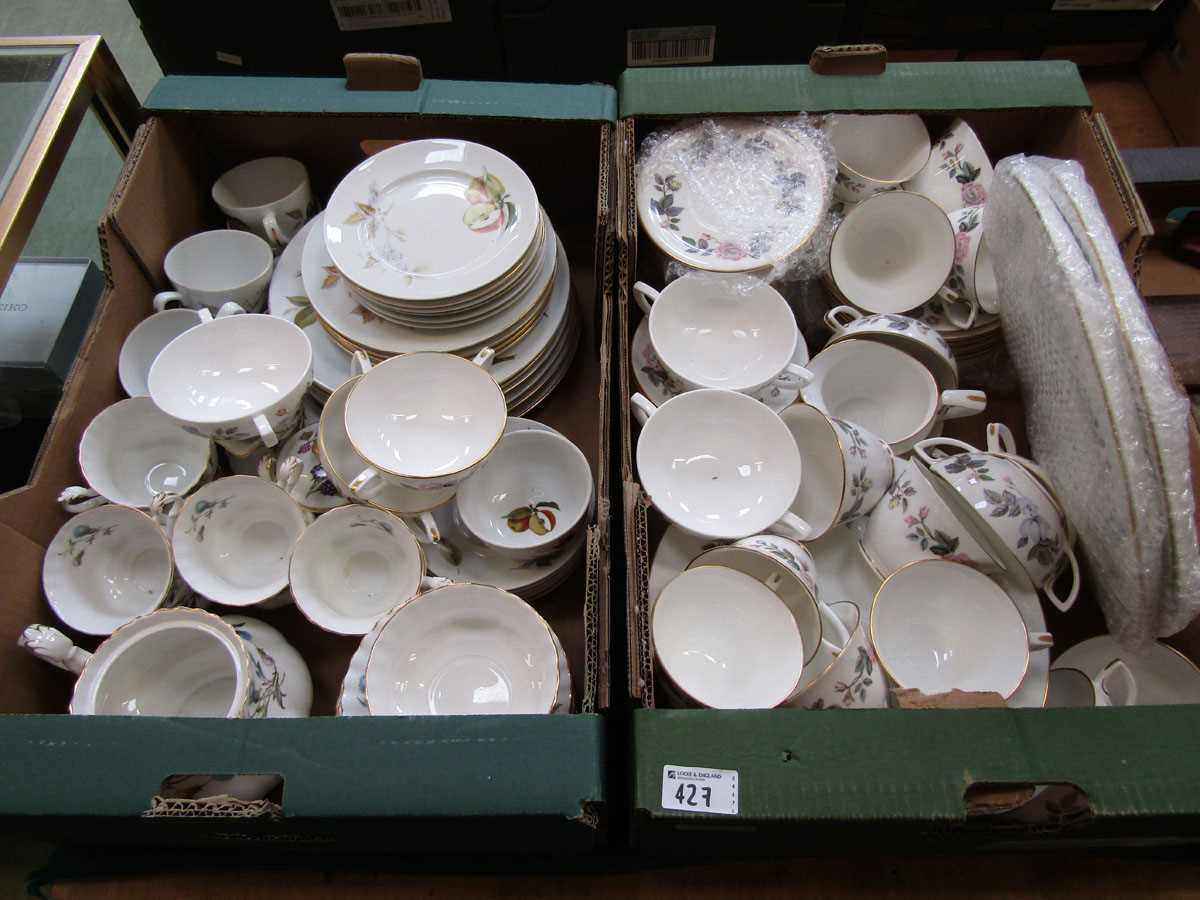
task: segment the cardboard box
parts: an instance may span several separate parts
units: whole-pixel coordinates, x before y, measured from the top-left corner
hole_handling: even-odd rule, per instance
[[[100,229],[109,282],[28,485],[0,497],[0,575],[5,585],[0,654],[0,748],[11,776],[0,781],[0,826],[75,842],[218,846],[252,844],[291,849],[385,850],[394,853],[591,850],[600,841],[605,800],[603,708],[608,704],[608,388],[611,323],[610,145],[616,98],[612,88],[425,81],[416,92],[348,93],[342,79],[168,78],[156,88]],[[587,531],[586,559],[564,586],[537,604],[563,641],[574,680],[574,709],[568,715],[339,719],[332,716],[337,691],[358,638],[338,638],[315,629],[293,608],[254,613],[278,627],[306,658],[314,679],[313,718],[233,720],[65,716],[72,679],[15,647],[15,638],[27,622],[57,623],[42,597],[40,574],[44,548],[65,519],[54,499],[61,487],[80,481],[76,458],[81,432],[98,412],[121,397],[115,366],[122,340],[150,310],[153,292],[166,286],[161,265],[166,249],[187,235],[221,223],[208,191],[215,176],[239,161],[269,154],[293,155],[307,164],[316,194],[325,198],[346,172],[364,157],[361,141],[453,136],[485,142],[512,157],[527,170],[567,249],[585,335],[568,378],[533,416],[558,428],[581,448],[594,468],[597,507]],[[154,803],[164,778],[174,773],[278,773],[284,777],[280,809],[216,809],[189,801]]]
[[[1179,144],[1187,146],[1200,145],[1200,106],[1196,97],[1196,87],[1200,82],[1200,0],[1188,0],[1183,5],[1171,31],[1163,45],[1151,54],[1142,67],[1142,77]]]
[[[1067,62],[893,64],[880,76],[820,76],[801,66],[626,71],[620,84],[621,120],[618,126],[619,386],[626,552],[628,678],[633,701],[633,842],[644,850],[684,853],[926,849],[944,852],[964,848],[1164,843],[1198,836],[1200,797],[1191,758],[1200,727],[1200,707],[1134,707],[1106,710],[859,710],[843,712],[657,709],[647,598],[649,567],[666,523],[643,495],[635,470],[628,398],[634,389],[629,344],[641,314],[630,300],[634,280],[662,281],[661,260],[639,229],[632,186],[637,149],[645,135],[687,117],[804,111],[919,112],[934,126],[958,114],[967,118],[995,159],[1020,151],[1072,158],[1082,162],[1131,270],[1136,272],[1150,227],[1101,117],[1093,112],[1076,68]],[[736,816],[664,811],[662,791],[666,766],[735,770],[740,793]],[[1064,647],[1105,629],[1086,593],[1069,617],[1047,610],[1048,628]],[[990,392],[991,415],[961,420],[954,432],[980,447],[986,422],[997,418],[1021,429],[1020,398],[982,383]],[[1019,805],[1036,784],[1057,786],[1036,811]],[[1196,659],[1196,634],[1184,633],[1182,643]],[[1021,808],[1022,815],[978,815],[996,809]]]

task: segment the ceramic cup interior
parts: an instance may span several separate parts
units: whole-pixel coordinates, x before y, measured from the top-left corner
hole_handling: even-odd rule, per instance
[[[417,540],[399,518],[379,510],[357,505],[336,509],[323,515],[307,528],[296,544],[290,566],[290,586],[297,606],[308,619],[325,630],[340,634],[366,634],[383,614],[419,591],[426,561]]]
[[[345,410],[346,433],[360,456],[385,473],[416,479],[436,479],[460,473],[486,458],[503,433],[508,411],[503,393],[492,377],[482,368],[461,357],[440,353],[412,353],[387,360],[362,376],[351,392]]]
[[[146,514],[125,506],[104,505],[72,517],[54,537],[43,560],[43,584],[49,604],[59,618],[72,629],[91,635],[109,634],[135,617],[154,610],[163,602],[172,584],[173,567],[170,546],[162,529]]]
[[[307,524],[300,507],[280,488],[265,479],[249,476],[229,476],[206,485],[186,500],[173,527],[172,542],[179,571],[193,589],[215,602],[233,606],[253,605],[274,596],[287,586],[293,548]]]
[[[1008,698],[1019,687],[1029,664],[1029,636],[1020,614],[1008,594],[991,579],[965,564],[940,560],[923,560],[907,565],[886,579],[874,597],[870,622],[871,635],[882,666],[895,683],[904,688],[915,688],[930,696],[952,690],[994,692]]]
[[[380,630],[365,670],[368,705],[373,715],[546,714],[556,705],[559,686],[559,662],[557,648],[548,624],[529,605],[511,593],[485,585],[459,583],[424,592],[395,611]]]
[[[92,714],[121,715],[211,717],[216,718],[237,716],[247,677],[239,662],[245,652],[238,647],[236,635],[197,623],[166,620],[139,631],[127,641],[122,641],[101,659],[89,664],[76,689],[76,700],[82,692],[93,698]]]
[[[288,321],[269,315],[249,314],[217,319],[183,333],[164,348],[152,366],[148,380],[149,393],[160,410],[181,421],[208,424],[236,421],[268,411],[285,399],[307,379],[311,370],[312,346],[303,331]]]
[[[585,516],[592,497],[592,476],[590,467],[582,452],[566,438],[551,432],[527,430],[505,435],[480,470],[462,484],[457,495],[457,507],[461,521],[478,540],[503,551],[517,551],[559,545],[573,533]]]
[[[893,184],[908,180],[920,172],[929,159],[931,144],[928,132],[920,116],[910,114],[900,115],[850,115],[834,115],[827,132],[839,163],[850,172],[874,181]]]
[[[846,473],[843,455],[832,424],[820,410],[803,404],[796,404],[781,412],[781,418],[792,435],[801,456],[804,475],[790,510],[809,523],[816,535],[824,534],[836,521],[842,505]]]
[[[285,157],[267,157],[253,160],[241,164],[224,173],[214,184],[212,190],[213,201],[223,208],[250,209],[267,206],[283,199],[304,185],[307,178],[305,167],[297,160]]]
[[[833,237],[830,253],[830,273],[838,291],[854,305],[874,313],[903,313],[916,308],[934,296],[949,276],[954,262],[955,235],[948,217],[935,203],[920,195],[903,191],[893,191],[874,195],[854,207],[841,222]]]
[[[662,404],[643,427],[637,443],[637,466],[643,485],[657,508],[669,519],[691,532],[720,538],[737,539],[766,530],[787,512],[801,481],[801,459],[786,427],[770,408],[747,395],[729,391],[707,389],[683,393]]]
[[[151,367],[161,350],[182,333],[199,325],[201,321],[199,311],[188,309],[172,309],[150,315],[134,328],[123,343],[118,362],[118,374],[122,387],[129,397],[147,396],[149,392],[147,381]]]
[[[665,366],[694,386],[751,392],[777,378],[792,359],[798,335],[795,318],[783,297],[762,280],[745,276],[705,274],[678,279],[665,288],[651,307],[649,325],[651,343]]]
[[[665,674],[680,691],[702,706],[726,709],[775,707],[789,698],[799,682],[805,661],[805,648],[793,614],[776,594],[750,575],[720,566],[698,566],[677,576],[662,591],[654,607],[652,629],[656,657]]]
[[[806,401],[838,418],[859,424],[890,444],[901,442],[921,432],[936,415],[939,395],[933,376],[919,361],[899,350],[877,341],[850,339],[831,345],[812,359],[809,366],[815,377],[814,382],[803,389],[802,394]]]
[[[224,229],[198,233],[173,246],[164,259],[164,270],[169,280],[179,288],[208,292],[232,291],[267,275],[274,264],[274,257],[269,245],[259,237],[248,232],[231,229]]]
[[[183,431],[175,421],[162,413],[148,397],[123,400],[101,412],[89,425],[81,438],[79,456],[82,473],[92,489],[113,503],[145,508],[149,506],[158,492],[185,493],[196,485],[208,467],[211,447],[208,439]]]

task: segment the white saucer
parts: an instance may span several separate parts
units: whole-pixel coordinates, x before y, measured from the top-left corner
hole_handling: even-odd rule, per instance
[[[859,531],[856,523],[852,522],[834,529],[816,541],[804,544],[812,555],[816,574],[819,599],[825,603],[851,602],[857,607],[864,623],[869,616],[874,596],[883,581],[866,561],[858,549]]]
[[[1102,635],[1084,641],[1068,649],[1055,660],[1054,668],[1065,667],[1075,668],[1094,678],[1109,663],[1118,658],[1125,661],[1136,681],[1138,705],[1200,704],[1200,669],[1178,651],[1157,641],[1135,654],[1122,649],[1110,635]]]

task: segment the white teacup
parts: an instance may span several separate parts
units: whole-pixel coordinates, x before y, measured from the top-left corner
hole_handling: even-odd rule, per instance
[[[212,445],[209,439],[183,431],[174,420],[160,412],[150,398],[138,397],[120,401],[102,411],[86,428],[80,441],[79,460],[81,471],[90,489],[68,487],[59,498],[67,512],[76,513],[107,501],[144,510],[149,509],[156,495],[164,492],[187,494],[211,474],[213,459]]]
[[[893,481],[894,455],[886,442],[856,423],[830,416],[813,406],[801,403],[790,406],[779,414],[799,449],[805,473],[790,509],[813,528],[813,540],[840,525],[868,514],[882,498]]]
[[[211,192],[213,200],[226,216],[236,220],[256,234],[278,247],[286,245],[307,220],[312,210],[313,200],[307,171],[299,161],[285,157],[265,157],[243,163],[225,172],[214,184]]]
[[[768,530],[802,541],[812,535],[812,527],[788,510],[800,485],[802,459],[785,425],[770,408],[747,395],[727,390],[705,389],[678,394],[657,408],[640,393],[630,398],[634,416],[642,425],[636,451],[638,472],[647,495],[666,518],[686,531],[711,538],[735,540]]]
[[[927,196],[948,213],[966,206],[981,206],[986,203],[993,176],[993,170],[985,150],[972,130],[962,119],[954,121],[948,130],[933,146],[927,163],[921,171],[905,184],[905,189]]]
[[[115,632],[92,653],[75,646],[63,633],[44,625],[29,625],[17,643],[44,661],[78,675],[68,712],[74,715],[131,715],[173,717],[246,718],[306,716],[311,708],[312,680],[302,659],[272,628],[241,616],[221,618],[198,609],[168,609],[140,616]]]
[[[58,618],[72,629],[88,635],[106,635],[140,615],[162,607],[187,602],[186,594],[172,591],[174,570],[169,538],[148,514],[128,506],[106,505],[82,513],[68,520],[53,538],[43,559],[42,580],[47,600]]]
[[[177,506],[171,541],[178,570],[190,587],[209,600],[229,606],[251,606],[272,599],[288,586],[292,549],[312,518],[281,488],[262,478],[238,475],[218,479],[205,486]]]
[[[793,610],[770,588],[746,573],[715,565],[703,565],[684,571],[664,587],[653,609],[651,627],[654,653],[660,669],[676,691],[690,704],[719,709],[772,708],[781,705],[794,693],[800,681],[807,653]]]
[[[888,344],[907,353],[917,359],[931,371],[941,390],[952,390],[958,388],[958,374],[957,363],[947,342],[935,329],[912,317],[895,314],[866,315],[851,306],[840,305],[825,312],[824,320],[833,332],[829,344],[847,339],[868,339]]]
[[[944,560],[923,560],[907,565],[888,577],[875,595],[870,614],[871,639],[883,668],[897,687],[917,689],[929,696],[956,690],[971,692],[994,692],[1007,699],[1018,689],[1028,670],[1030,652],[1047,652],[1053,641],[1048,633],[1030,634],[1012,599],[994,580],[964,564]]]
[[[837,158],[838,170],[834,196],[845,203],[857,203],[878,192],[894,190],[921,171],[929,161],[931,144],[928,132],[921,118],[914,114],[888,114],[874,115],[841,114],[830,117],[826,131]]]
[[[1058,666],[1052,667],[1049,673],[1049,685],[1046,703],[1047,708],[1132,706],[1137,704],[1137,687],[1133,673],[1122,660],[1116,659],[1104,667],[1094,678],[1079,669]]]
[[[505,435],[480,469],[460,486],[456,498],[458,516],[466,530],[477,540],[507,557],[518,560],[542,558],[558,552],[577,532],[590,508],[593,492],[592,471],[584,454],[565,437],[553,432],[526,430]]]
[[[800,688],[788,703],[789,707],[812,709],[830,709],[881,708],[887,706],[887,683],[867,634],[867,624],[857,605],[849,600],[823,606],[823,615],[828,626],[836,619],[850,635],[840,647],[826,640],[817,655],[806,667]]]
[[[227,302],[233,302],[250,312],[258,311],[265,301],[274,265],[274,256],[270,245],[262,238],[248,232],[225,229],[203,232],[190,236],[174,246],[164,258],[164,271],[175,290],[156,293],[154,300],[155,308],[162,311],[168,303],[177,302],[191,309],[208,308],[214,312]]]
[[[278,317],[255,314],[220,318],[184,332],[163,349],[152,366],[148,379],[149,393],[157,407],[189,431],[232,446],[237,454],[259,441],[271,448],[295,431],[303,412],[303,401],[312,377],[312,346],[301,329]]]
[[[363,635],[370,631],[382,615],[422,590],[450,582],[425,576],[425,558],[418,542],[403,521],[389,513],[366,506],[348,506],[328,512],[309,526],[296,543],[290,566],[290,587],[297,607],[315,626],[336,634]]]
[[[871,313],[902,313],[915,309],[934,297],[950,275],[954,260],[955,236],[947,216],[936,204],[921,195],[903,191],[893,191],[872,196],[851,209],[837,227],[831,242],[829,261],[830,278],[837,293],[856,306]]]
[[[792,361],[800,336],[795,317],[784,298],[767,283],[751,276],[696,272],[675,280],[660,292],[640,281],[633,288],[636,300],[649,319],[649,336],[654,351],[666,369],[687,389],[716,388],[752,393],[771,384],[803,384],[811,380],[811,373]]]
[[[150,369],[161,350],[182,333],[201,324],[204,320],[200,311],[188,309],[170,309],[152,314],[135,326],[124,341],[118,360],[118,376],[125,393],[130,397],[149,396],[147,380]]]
[[[351,478],[350,491],[365,498],[382,489],[384,482],[425,491],[437,491],[457,485],[480,467],[499,441],[507,421],[507,407],[503,392],[488,371],[495,352],[487,348],[472,360],[445,353],[419,352],[394,357],[365,372],[355,383],[346,402],[345,421],[347,435],[356,452],[365,460],[369,468]]]
[[[950,276],[938,293],[947,319],[959,329],[971,328],[981,310],[994,313],[998,307],[998,287],[990,255],[986,248],[982,226],[983,207],[968,207],[948,214],[955,231],[955,257]]]
[[[803,400],[833,417],[858,424],[887,442],[896,455],[907,453],[919,441],[930,435],[942,420],[974,415],[986,409],[987,396],[980,390],[939,390],[932,373],[915,358],[891,346],[869,339],[847,339],[830,345],[810,360],[809,367],[816,378],[800,392]]]
[[[812,555],[805,545],[786,537],[770,533],[751,536],[734,542],[733,546],[757,551],[774,557],[791,571],[793,575],[801,581],[814,598],[818,598],[818,590],[816,566]]]

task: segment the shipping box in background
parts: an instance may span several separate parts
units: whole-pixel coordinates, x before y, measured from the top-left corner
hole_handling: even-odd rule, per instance
[[[207,846],[260,842],[275,849],[385,850],[392,854],[588,850],[602,841],[605,797],[603,708],[608,704],[608,384],[611,332],[610,144],[616,96],[611,88],[425,81],[415,92],[348,92],[342,79],[164,78],[147,100],[148,117],[137,136],[100,228],[109,282],[27,486],[0,496],[0,578],[5,586],[0,645],[0,747],[9,775],[0,782],[0,828],[81,843],[129,843]],[[335,718],[334,703],[357,638],[332,636],[309,624],[294,607],[253,613],[279,628],[306,659],[314,680],[313,718],[249,720],[66,716],[72,677],[29,656],[14,643],[26,622],[57,623],[43,599],[40,578],[44,549],[65,518],[54,499],[63,486],[79,482],[77,450],[81,432],[98,412],[122,397],[115,370],[124,336],[151,310],[151,295],[167,286],[160,264],[168,248],[189,234],[223,224],[209,198],[210,184],[222,171],[243,160],[278,153],[303,160],[322,199],[363,156],[362,141],[397,141],[435,136],[478,140],[507,154],[527,171],[567,250],[584,332],[572,370],[553,396],[531,415],[561,430],[583,450],[594,470],[597,505],[588,527],[586,558],[565,585],[537,603],[566,648],[575,687],[569,715]],[[184,773],[276,773],[283,776],[281,814],[220,818],[182,801],[173,815],[144,817],[166,776]]]
[[[1200,707],[1137,707],[1103,710],[863,710],[819,712],[783,709],[759,711],[673,710],[656,708],[647,596],[650,563],[666,524],[641,491],[633,461],[638,429],[632,427],[628,397],[636,388],[630,367],[630,344],[641,314],[630,300],[634,280],[662,281],[662,258],[639,230],[634,195],[636,152],[646,135],[688,117],[837,111],[922,113],[933,132],[959,114],[975,128],[993,160],[1021,152],[1077,159],[1086,171],[1131,271],[1136,272],[1151,229],[1101,116],[1094,114],[1075,66],[1065,62],[890,64],[882,75],[817,75],[806,67],[765,66],[730,69],[628,70],[620,83],[621,113],[617,136],[619,281],[618,294],[619,387],[625,526],[629,684],[636,706],[633,716],[633,842],[641,849],[683,853],[922,849],[944,851],[961,848],[1130,845],[1200,839],[1200,768],[1193,749],[1200,738]],[[740,796],[737,816],[664,811],[660,802],[666,765],[737,770]],[[1076,805],[1022,818],[977,815],[976,797],[1000,788],[1074,784]],[[987,421],[1007,421],[1024,441],[1020,396],[999,384],[963,383],[990,390],[988,413],[956,422],[947,431],[981,446]],[[1060,650],[1105,628],[1086,589],[1072,614],[1063,615],[1047,607],[1047,622]],[[1197,659],[1194,626],[1175,643]]]

